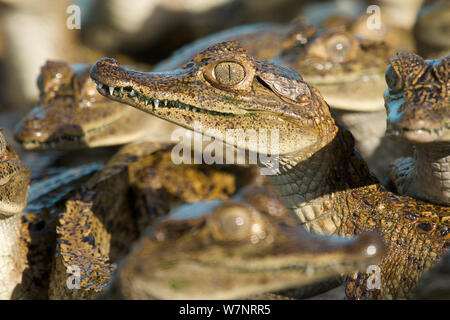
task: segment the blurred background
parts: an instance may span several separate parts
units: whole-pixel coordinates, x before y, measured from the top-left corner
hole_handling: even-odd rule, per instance
[[[91,63],[104,56],[119,57],[121,61],[143,63],[152,65],[167,57],[179,47],[209,34],[235,26],[260,22],[288,23],[296,19],[301,19],[310,24],[321,27],[343,26],[368,38],[384,40],[398,50],[417,51],[426,56],[420,49],[432,47],[444,51],[449,48],[449,17],[448,1],[394,0],[365,1],[361,0],[312,1],[302,0],[107,0],[80,0],[76,1],[60,0],[0,0],[0,128],[4,128],[8,139],[23,158],[21,147],[13,143],[13,127],[39,100],[39,92],[36,82],[42,65],[49,59],[66,61],[70,63],[81,62]],[[368,30],[366,21],[375,14],[380,14],[381,26],[375,30]],[[432,10],[438,2],[441,10]],[[373,5],[378,6],[380,12],[375,12]],[[432,34],[439,28],[439,33]],[[433,23],[439,19],[440,24]],[[430,16],[421,19],[417,17]]]

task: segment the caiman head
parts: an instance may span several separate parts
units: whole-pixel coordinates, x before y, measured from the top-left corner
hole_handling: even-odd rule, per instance
[[[449,93],[450,55],[438,60],[425,60],[421,57],[412,53],[399,53],[392,61],[386,71],[386,81],[389,87],[385,94],[385,104],[387,112],[387,134],[399,137],[413,144],[450,143],[450,106]]]
[[[382,257],[384,247],[381,238],[372,233],[365,234],[358,238],[346,239],[314,235],[300,228],[296,222],[288,217],[287,211],[280,201],[273,198],[268,201],[261,200],[269,191],[252,190],[252,199],[234,199],[226,202],[216,201],[191,204],[179,207],[168,216],[155,225],[120,266],[109,292],[109,298],[140,299],[230,299],[241,298],[270,291],[286,289],[309,284],[354,270],[362,270]]]
[[[383,110],[383,103],[382,94],[386,88],[383,75],[391,54],[391,49],[384,42],[361,38],[342,28],[319,29],[300,23],[292,25],[291,30],[287,33],[280,56],[273,61],[277,63],[300,72],[305,81],[318,88],[332,108],[355,111],[372,111]]]
[[[30,172],[29,168],[25,166],[7,142],[0,128],[0,220],[12,216],[21,214],[25,207],[28,194],[28,189],[30,181]]]
[[[41,73],[38,79],[38,85],[40,92],[40,103],[17,125],[15,138],[28,150],[42,150],[53,149],[62,150],[122,144],[133,140],[140,135],[139,129],[145,125],[147,120],[153,117],[133,116],[137,113],[131,108],[122,106],[100,95],[95,88],[95,84],[89,76],[89,64],[76,64],[70,65],[64,62],[48,61],[41,69]]]
[[[286,155],[305,149],[313,151],[328,143],[335,135],[337,129],[330,114],[328,106],[316,89],[308,85],[297,72],[251,57],[238,44],[231,42],[225,42],[213,46],[200,53],[182,68],[170,72],[148,73],[131,70],[122,66],[114,59],[104,58],[96,62],[91,69],[91,76],[98,84],[97,88],[101,94],[113,100],[128,104],[156,116],[194,131],[196,122],[201,124],[200,132],[223,141],[230,129],[248,130],[256,128],[260,134],[264,128],[271,136],[275,129],[281,138],[276,153]],[[274,150],[271,138],[267,138],[267,145],[258,143],[252,144],[245,139],[238,139],[235,146],[255,152],[267,152],[267,149],[261,150],[260,146],[266,145],[269,150]]]

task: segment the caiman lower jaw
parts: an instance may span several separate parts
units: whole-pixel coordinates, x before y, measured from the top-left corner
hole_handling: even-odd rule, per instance
[[[426,143],[436,141],[448,141],[450,134],[450,123],[446,123],[441,127],[437,129],[429,129],[425,128],[417,129],[412,129],[404,127],[393,126],[389,121],[386,131],[386,134],[390,136],[400,137],[404,138],[413,142],[422,143]]]
[[[33,140],[25,141],[18,139],[16,139],[22,146],[25,150],[58,150],[65,149],[65,146],[69,147],[68,144],[70,144],[70,149],[73,149],[72,146],[80,146],[81,149],[85,142],[85,136],[79,136],[63,135],[55,139],[47,141],[41,141]]]
[[[49,140],[42,141],[36,140],[26,140],[22,139],[17,131],[15,137],[15,138],[22,146],[26,150],[40,151],[51,150],[70,150],[83,149],[90,145],[90,141],[95,140],[93,137],[94,135],[110,129],[110,127],[120,120],[122,117],[118,117],[113,120],[98,127],[92,128],[86,131],[82,134],[77,135],[64,133]]]
[[[367,260],[362,259],[359,261],[350,261],[347,259],[329,259],[327,262],[325,258],[320,262],[316,261],[312,256],[307,262],[305,259],[304,263],[281,264],[277,266],[264,266],[262,263],[254,266],[248,264],[219,266],[233,272],[258,274],[260,273],[265,274],[273,272],[274,273],[286,271],[289,272],[295,272],[298,276],[303,274],[309,277],[316,275],[321,276],[327,274],[344,273],[350,270],[364,270],[367,266]],[[218,266],[213,266],[217,268]]]
[[[116,101],[132,105],[137,107],[145,111],[151,111],[155,114],[158,109],[167,109],[174,108],[187,111],[212,115],[217,116],[222,116],[231,117],[235,115],[231,113],[220,112],[197,107],[178,101],[165,99],[161,100],[147,96],[135,90],[129,86],[127,87],[113,87],[105,85],[95,80],[94,80],[97,84],[97,91],[104,96],[112,99]]]

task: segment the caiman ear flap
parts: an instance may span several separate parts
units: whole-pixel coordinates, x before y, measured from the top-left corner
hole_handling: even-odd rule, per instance
[[[274,73],[270,72],[259,72],[258,75],[260,79],[276,93],[281,97],[303,104],[304,103],[311,103],[311,92],[309,86],[304,82],[302,80],[289,77],[282,76],[278,76]]]
[[[407,75],[403,80],[408,86],[414,85],[417,81],[424,73],[427,69],[427,65],[424,59],[417,54],[411,53],[399,52],[395,57],[391,59],[391,65],[399,75]]]

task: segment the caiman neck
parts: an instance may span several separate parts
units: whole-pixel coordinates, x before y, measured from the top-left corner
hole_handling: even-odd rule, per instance
[[[21,215],[19,214],[9,217],[2,217],[0,214],[0,300],[12,298],[16,286],[22,282],[22,275],[26,265],[25,261],[26,259],[26,249],[24,243],[21,239],[20,227]]]
[[[416,198],[427,200],[431,202],[448,206],[450,205],[450,143],[446,143],[441,145],[435,144],[427,146],[416,145],[414,153],[414,167],[411,171],[411,177],[409,187]]]
[[[277,175],[266,176],[279,192],[285,204],[295,215],[306,228],[320,234],[330,234],[339,232],[344,212],[339,212],[330,209],[337,207],[337,202],[341,202],[345,197],[347,190],[377,183],[376,178],[371,175],[365,163],[354,150],[354,139],[350,132],[340,125],[339,130],[329,142],[313,154],[308,154],[308,150],[280,158],[280,170]]]

